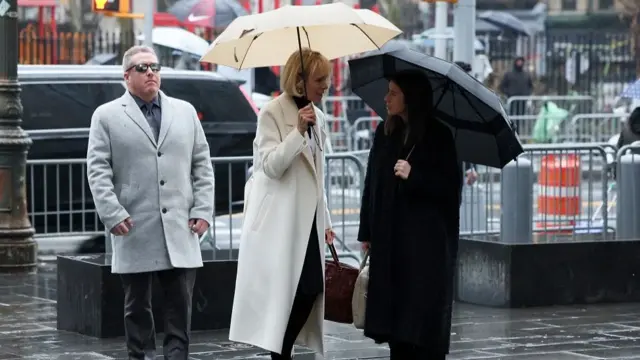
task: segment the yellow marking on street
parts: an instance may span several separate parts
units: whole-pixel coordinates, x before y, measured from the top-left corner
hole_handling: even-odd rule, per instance
[[[582,201],[582,207],[585,208],[595,208],[599,207],[604,203],[601,201]],[[501,206],[499,203],[494,203],[496,204],[491,204],[487,205],[487,209],[490,210],[500,210]],[[611,206],[615,205],[615,201],[609,201],[609,206]],[[535,204],[535,198],[534,200],[534,206]]]
[[[331,215],[337,216],[346,215],[355,215],[360,213],[360,208],[346,208],[344,209],[331,209],[330,211]]]

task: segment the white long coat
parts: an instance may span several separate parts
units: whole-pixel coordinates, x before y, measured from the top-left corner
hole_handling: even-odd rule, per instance
[[[292,98],[285,93],[267,104],[260,112],[253,150],[254,171],[245,188],[245,208],[240,247],[234,300],[230,329],[230,340],[250,344],[276,353],[281,353],[283,340],[301,273],[312,223],[315,213],[318,233],[319,248],[324,250],[324,230],[332,227],[324,190],[324,155],[317,147],[315,161],[305,137],[296,129],[298,108]],[[324,354],[323,339],[324,293],[317,299],[308,320],[297,339],[297,343],[310,348],[320,354]],[[325,144],[326,136],[324,114],[316,108],[317,124],[315,128],[321,143]],[[324,273],[324,252],[319,255]]]

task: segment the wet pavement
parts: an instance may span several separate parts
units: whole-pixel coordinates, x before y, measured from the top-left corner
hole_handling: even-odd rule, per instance
[[[456,303],[452,333],[452,350],[448,359],[511,359],[515,360],[534,359],[560,360],[571,359],[640,359],[640,304],[628,304],[584,307],[584,306],[511,310],[486,308]],[[56,330],[56,281],[55,266],[48,262],[41,265],[38,275],[0,275],[0,360],[17,359],[52,360],[77,360],[127,359],[122,339],[101,340]],[[326,341],[328,359],[388,359],[388,349],[374,344],[351,326],[328,323]],[[268,359],[262,350],[228,342],[226,331],[193,333],[191,360]],[[312,360],[314,356],[303,349],[298,349],[297,359]]]

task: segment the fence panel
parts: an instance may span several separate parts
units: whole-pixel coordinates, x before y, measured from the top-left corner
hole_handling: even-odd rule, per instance
[[[28,160],[26,170],[27,206],[31,223],[36,231],[36,236],[48,236],[52,235],[61,236],[96,236],[104,233],[104,227],[99,219],[93,203],[86,175],[86,159],[57,159],[55,160]]]
[[[622,123],[630,114],[614,114],[606,113],[604,114],[581,114],[573,116],[569,124],[565,128],[564,135],[560,136],[559,140],[564,141],[580,143],[606,143],[615,135],[620,133]]]
[[[369,150],[372,146],[375,133],[377,127],[383,120],[379,117],[361,117],[357,119],[349,129],[349,134],[348,138],[350,139],[349,151]]]
[[[586,113],[592,113],[595,108],[595,100],[592,96],[580,95],[570,95],[566,96],[513,96],[508,98],[505,107],[509,115],[537,115],[548,102],[553,102],[560,108],[575,114]]]
[[[609,166],[607,162],[607,153],[604,147],[598,144],[570,144],[540,145],[525,146],[525,153],[520,156],[532,162],[534,175],[533,184],[533,196],[534,212],[532,228],[535,234],[534,241],[557,241],[580,238],[606,239],[610,236],[609,218],[612,214],[608,213],[607,208],[609,193]]]

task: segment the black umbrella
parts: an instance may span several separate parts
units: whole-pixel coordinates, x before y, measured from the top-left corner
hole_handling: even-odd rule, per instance
[[[435,117],[450,127],[455,137],[459,160],[499,168],[504,166],[524,151],[498,96],[455,64],[411,50],[405,47],[385,47],[381,50],[373,52],[363,57],[349,61],[352,89],[358,95],[382,118],[386,118],[386,107],[383,100],[388,88],[387,78],[400,71],[409,70],[417,71],[429,81],[433,90],[433,102],[435,109]]]
[[[180,0],[169,8],[168,12],[172,14],[177,18],[184,23],[215,28],[226,28],[235,18],[248,14],[245,8],[236,0]]]

